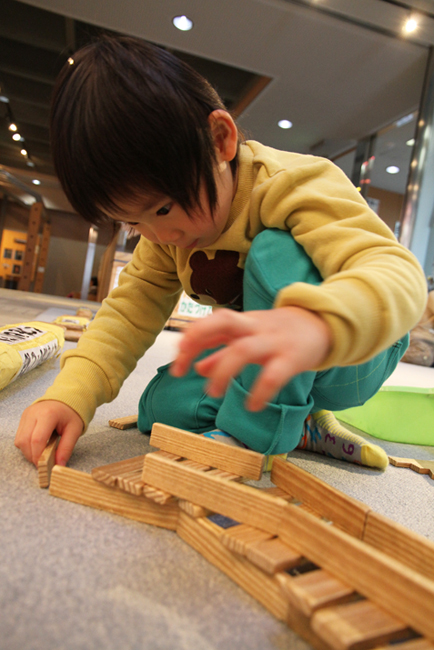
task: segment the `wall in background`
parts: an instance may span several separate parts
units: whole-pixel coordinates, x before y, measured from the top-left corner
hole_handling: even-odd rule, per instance
[[[46,268],[43,287],[43,293],[59,296],[67,296],[71,294],[79,294],[81,289],[88,242],[89,224],[77,215],[71,213],[55,211],[48,211],[48,215],[51,221],[51,234]],[[15,232],[14,237],[26,239],[29,214],[29,209],[23,205],[7,200],[2,232]],[[92,275],[97,275],[101,258],[112,236],[111,228],[99,229]],[[0,211],[2,206],[0,200]]]

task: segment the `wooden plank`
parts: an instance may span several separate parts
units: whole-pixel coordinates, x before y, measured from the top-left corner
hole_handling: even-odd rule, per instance
[[[225,547],[229,550],[245,556],[247,555],[247,550],[249,546],[258,542],[271,539],[272,535],[266,532],[245,524],[238,524],[222,531],[220,535],[220,540]]]
[[[286,492],[282,489],[276,486],[271,486],[269,487],[259,487],[260,490],[271,495],[285,499],[287,501],[293,501],[294,497]]]
[[[127,518],[165,528],[176,530],[179,511],[177,504],[160,505],[142,496],[135,496],[123,491],[116,487],[110,487],[93,479],[91,475],[70,468],[54,466],[50,486],[50,494],[64,499],[110,512]]]
[[[397,457],[389,456],[390,463],[393,465],[398,467],[409,468],[414,471],[421,474],[428,474],[432,480],[434,477],[434,461],[420,460],[405,458],[401,458]]]
[[[137,496],[143,493],[143,482],[141,477],[143,470],[145,454],[128,459],[108,464],[94,468],[91,473],[92,477],[96,480],[110,486],[116,486]]]
[[[145,458],[143,478],[144,482],[169,492],[180,498],[197,504],[216,512],[265,531],[275,534],[279,526],[283,507],[287,505],[286,501],[280,498],[271,496],[264,492],[243,484],[232,481],[228,481],[218,476],[209,476],[209,472],[201,472],[183,464],[161,456],[157,453],[147,454]]]
[[[128,416],[109,420],[109,426],[123,430],[130,428],[137,427],[138,415],[134,415],[132,416]]]
[[[344,530],[352,535],[361,539],[363,535],[367,513],[371,510],[367,505],[346,495],[290,462],[276,458],[271,472],[271,481],[276,485],[331,521],[338,527]]]
[[[382,551],[428,578],[434,581],[434,543],[420,535],[389,519],[377,513],[371,511],[368,515],[365,532],[363,540],[368,544]]]
[[[205,465],[202,463],[195,460],[190,459],[186,458],[180,458],[182,459],[178,462],[181,464],[185,467],[189,467],[197,470],[203,472],[207,472],[212,469],[210,465]],[[159,451],[154,453],[160,455],[168,452]]]
[[[180,511],[179,523],[177,531],[180,537],[198,551],[211,563],[222,571],[248,593],[256,599],[272,614],[280,620],[284,621],[297,633],[318,650],[332,650],[331,646],[322,641],[311,629],[307,618],[301,613],[291,608],[276,576],[270,576],[265,574],[243,557],[232,553],[222,545],[219,539],[219,526],[205,518],[195,519]]]
[[[265,459],[263,455],[253,451],[214,440],[210,438],[158,423],[154,423],[149,444],[153,446],[211,466],[235,474],[257,481],[261,478]]]
[[[92,477],[96,480],[110,486],[115,486],[122,490],[137,496],[143,495],[148,498],[162,505],[175,501],[173,495],[152,486],[146,485],[142,479],[143,467],[145,455],[141,455],[136,457],[94,468],[91,473]]]
[[[299,553],[285,544],[277,537],[276,537],[257,543],[248,547],[246,553],[246,557],[254,564],[267,573],[272,574],[285,571],[298,565],[302,562],[303,556]]]
[[[192,517],[197,518],[202,517],[206,517],[212,513],[209,510],[203,507],[182,499],[178,499],[178,504],[179,508],[188,514]]]
[[[55,430],[51,436],[43,452],[42,453],[38,462],[38,479],[40,488],[46,488],[50,485],[51,473],[55,463],[55,455],[60,439],[60,437]]]
[[[434,617],[432,616],[434,599],[434,582],[378,550],[340,530],[323,522],[292,504],[286,504],[278,534],[282,541],[292,546],[310,560],[352,587],[390,613],[404,620],[419,633],[434,640]]]
[[[236,474],[219,469],[215,468],[213,468],[207,472],[208,477],[209,476],[218,476],[227,480],[231,481],[235,481],[239,482],[243,480],[243,477],[237,474]]]
[[[366,648],[372,648],[375,643],[385,643],[408,636],[409,631],[406,625],[397,619],[367,600],[357,602],[324,609],[315,613],[312,618],[312,628],[320,637],[331,645],[337,650],[362,650]]]
[[[137,496],[144,494],[144,485],[142,479],[141,480],[142,469],[137,469],[118,477],[117,482],[117,486],[124,491],[128,492]]]
[[[149,485],[144,484],[143,488],[143,492],[144,496],[154,501],[159,504],[164,505],[169,503],[173,503],[177,501],[175,497],[171,494],[167,492]]]
[[[345,602],[354,596],[355,592],[353,588],[334,577],[329,573],[321,569],[316,569],[281,581],[282,586],[291,603],[309,617],[318,609]]]

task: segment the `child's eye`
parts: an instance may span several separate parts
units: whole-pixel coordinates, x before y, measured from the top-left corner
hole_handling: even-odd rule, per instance
[[[170,212],[172,205],[171,203],[168,204],[158,210],[157,213],[158,216],[164,216],[168,214]]]
[[[139,234],[135,229],[135,226],[137,226],[139,222],[122,222],[121,226],[122,230],[126,231],[127,233],[127,237],[130,238],[135,236]]]

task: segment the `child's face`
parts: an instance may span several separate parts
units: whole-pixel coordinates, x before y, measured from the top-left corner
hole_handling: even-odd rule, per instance
[[[146,196],[138,197],[118,203],[122,219],[117,216],[113,218],[131,227],[153,243],[163,245],[174,245],[182,249],[205,248],[213,244],[219,237],[223,231],[228,220],[231,205],[236,187],[229,164],[225,163],[215,172],[218,201],[214,214],[212,217],[204,189],[201,194],[202,211],[198,209],[193,214],[193,219],[176,203],[165,197],[149,200]]]

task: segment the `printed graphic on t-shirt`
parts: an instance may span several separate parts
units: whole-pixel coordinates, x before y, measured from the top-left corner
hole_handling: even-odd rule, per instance
[[[213,259],[209,259],[204,251],[197,251],[191,255],[189,262],[192,270],[190,282],[193,292],[189,295],[195,300],[203,300],[208,304],[226,305],[234,309],[242,310],[243,274],[243,269],[238,266],[240,255],[237,251],[218,250]]]

